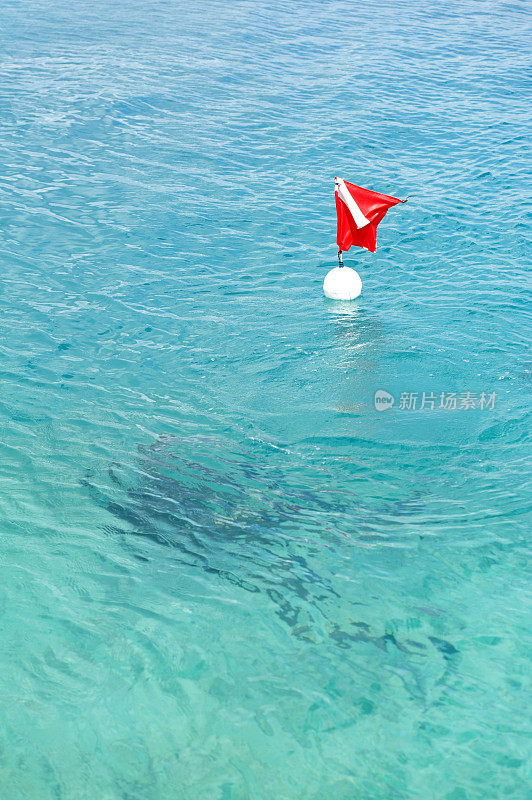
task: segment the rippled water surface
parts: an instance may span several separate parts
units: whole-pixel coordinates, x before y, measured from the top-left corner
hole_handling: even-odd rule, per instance
[[[526,2],[308,2],[128,0],[5,0],[1,13],[0,150],[1,500],[0,795],[7,800],[481,800],[527,797],[527,646],[531,637],[526,566],[530,492],[526,442],[532,374],[526,268],[530,241],[529,86],[526,81],[531,27]],[[412,200],[391,210],[381,226],[377,254],[350,251],[345,260],[361,272],[365,292],[355,304],[326,302],[320,284],[335,260],[334,175]],[[376,390],[393,395],[393,408],[374,410]]]

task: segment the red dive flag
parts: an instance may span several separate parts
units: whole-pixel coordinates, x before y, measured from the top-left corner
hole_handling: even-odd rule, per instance
[[[372,252],[376,252],[377,226],[382,220],[390,207],[405,201],[360,187],[339,178],[335,177],[335,196],[338,222],[337,229],[337,243],[340,251],[347,251],[353,245],[365,248]]]

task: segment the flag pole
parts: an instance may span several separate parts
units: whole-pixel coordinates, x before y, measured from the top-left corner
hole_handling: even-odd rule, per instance
[[[343,267],[344,266],[343,261],[342,251],[339,247],[338,252],[338,257],[339,267]]]

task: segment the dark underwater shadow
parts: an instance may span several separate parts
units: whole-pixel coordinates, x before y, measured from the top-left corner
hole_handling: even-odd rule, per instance
[[[347,602],[338,592],[323,567],[324,548],[332,552],[335,546],[318,526],[314,531],[308,524],[309,508],[322,519],[339,510],[348,513],[349,507],[340,496],[332,505],[308,489],[287,489],[287,477],[280,464],[250,461],[248,453],[230,453],[214,439],[193,440],[194,458],[188,455],[190,440],[161,436],[152,446],[140,451],[137,477],[133,478],[117,465],[110,466],[108,476],[112,487],[108,493],[88,475],[83,482],[93,499],[115,517],[116,525],[108,526],[109,533],[120,537],[127,550],[141,561],[147,561],[145,551],[134,544],[141,538],[171,550],[173,559],[188,569],[198,570],[225,584],[229,583],[251,593],[264,593],[272,600],[274,611],[295,637],[315,644],[325,639],[338,648],[348,650],[361,644],[369,644],[406,662],[429,657],[435,647],[449,666],[458,651],[450,642],[432,637],[422,637],[421,641],[398,639],[393,633],[377,634],[363,619],[365,600]],[[398,514],[406,513],[402,507],[393,510]]]

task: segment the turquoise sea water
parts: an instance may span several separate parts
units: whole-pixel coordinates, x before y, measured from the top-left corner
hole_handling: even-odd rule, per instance
[[[483,800],[527,797],[530,612],[526,567],[530,498],[527,433],[532,372],[526,268],[530,241],[530,96],[527,75],[530,20],[525,2],[243,2],[6,0],[1,10],[0,151],[1,498],[0,797],[4,800]],[[334,175],[412,200],[391,210],[380,227],[377,255],[350,251],[345,260],[361,272],[365,293],[352,305],[329,303],[321,294],[322,277],[335,263]],[[387,412],[373,408],[377,389],[395,397]]]

